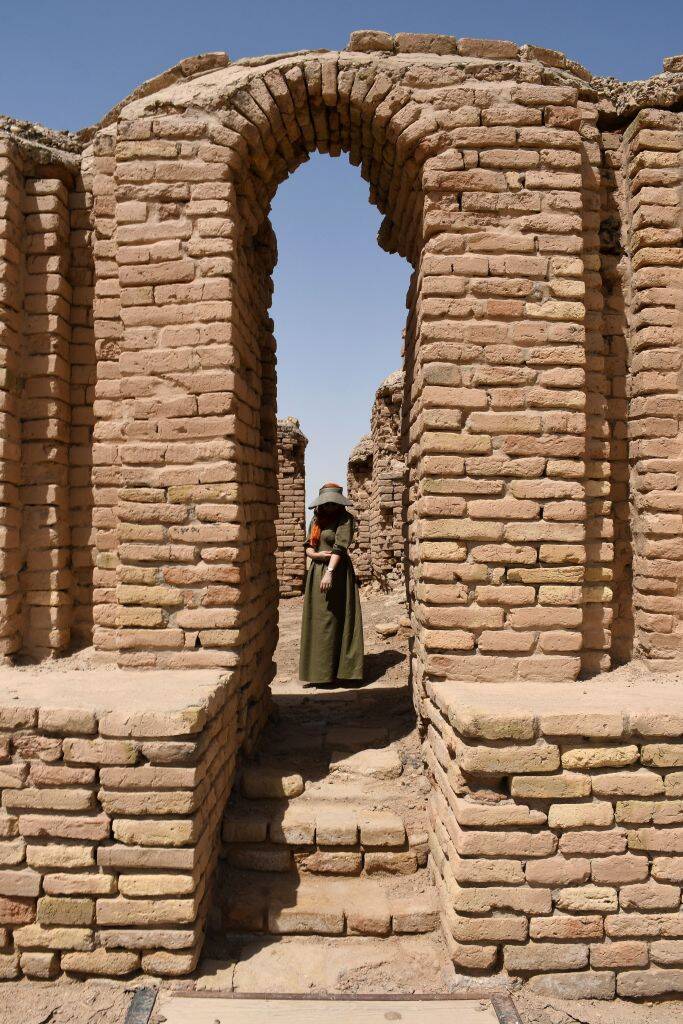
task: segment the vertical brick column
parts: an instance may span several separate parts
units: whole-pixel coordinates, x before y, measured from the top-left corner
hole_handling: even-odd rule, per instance
[[[277,574],[280,597],[297,596],[303,592],[306,567],[305,547],[306,532],[305,453],[307,439],[300,430],[298,419],[288,418],[277,421],[278,485],[278,512],[275,525],[277,546],[276,551]]]
[[[423,173],[425,244],[419,268],[418,315],[414,359],[419,367],[411,384],[410,456],[415,468],[415,558],[419,566],[415,610],[417,643],[431,678],[513,678],[555,680],[575,678],[580,669],[586,549],[586,318],[581,120],[575,88],[519,84],[458,114],[464,127],[451,130],[452,149],[426,160]]]
[[[120,664],[142,666],[168,663],[172,653],[182,666],[185,646],[202,658],[199,619],[208,615],[198,610],[204,590],[194,590],[201,543],[215,541],[219,528],[200,520],[189,526],[190,512],[202,503],[201,475],[211,480],[212,461],[220,459],[221,431],[207,409],[205,418],[199,418],[197,392],[203,389],[202,362],[215,353],[210,332],[214,324],[200,328],[202,316],[213,322],[220,318],[221,304],[209,301],[224,282],[206,282],[203,305],[199,304],[203,283],[196,278],[196,266],[185,250],[194,228],[188,213],[191,180],[196,188],[210,179],[213,167],[190,159],[179,161],[182,131],[163,138],[149,122],[119,128],[114,179],[120,197],[116,207],[118,279],[123,329],[119,344],[121,431],[120,441],[121,483],[116,510],[118,569],[116,596],[117,644]],[[175,616],[184,614],[196,631],[187,635]],[[200,338],[208,344],[200,350]]]
[[[89,152],[82,160],[81,174],[69,196],[71,258],[69,280],[72,287],[70,364],[71,368],[70,398],[71,408],[71,432],[69,462],[69,489],[71,532],[71,561],[73,608],[72,639],[81,644],[92,644],[93,622],[93,578],[96,553],[93,523],[93,495],[92,462],[94,423],[93,407],[97,368],[93,320],[93,307],[95,284],[92,211],[92,156]]]
[[[227,142],[235,135],[197,119],[172,116],[119,124],[113,171],[121,332],[118,348],[120,486],[115,514],[117,563],[116,644],[120,663],[128,666],[191,667],[218,666],[234,670],[240,744],[264,717],[262,695],[272,674],[272,649],[276,633],[275,521],[276,467],[274,343],[268,312],[274,247],[265,224],[257,239],[247,232],[253,220],[230,179],[237,155]]]
[[[23,651],[34,657],[44,657],[64,650],[69,646],[71,602],[69,495],[71,289],[69,282],[69,231],[68,190],[58,179],[28,178],[25,185],[24,212],[25,277],[22,360],[21,438],[22,568],[20,575],[24,626]]]
[[[351,451],[348,462],[347,475],[348,496],[351,502],[351,509],[356,521],[356,531],[350,552],[357,578],[362,583],[372,580],[371,533],[370,519],[372,508],[372,471],[374,456],[374,447],[370,435],[365,435]]]
[[[623,214],[624,178],[621,149],[622,139],[619,133],[601,132],[600,139],[602,154],[601,181],[600,267],[603,291],[602,330],[605,358],[600,360],[601,385],[607,398],[605,428],[609,442],[610,492],[614,530],[614,557],[611,565],[603,563],[600,569],[600,579],[611,588],[613,596],[613,618],[610,628],[611,650],[614,664],[622,664],[631,659],[633,643],[632,563],[633,554],[631,536],[626,393],[627,385],[626,298],[629,276],[629,261],[626,249],[626,227]]]
[[[386,588],[403,583],[405,547],[404,533],[407,469],[402,447],[402,413],[405,374],[395,370],[377,389],[371,412],[371,431],[352,450],[348,464],[348,485],[353,511],[357,519],[357,531],[352,552],[357,575],[361,582],[372,580]]]
[[[629,448],[633,508],[632,529],[634,553],[635,654],[646,659],[654,668],[678,667],[683,656],[683,625],[681,613],[681,585],[683,578],[683,468],[683,443],[681,387],[683,320],[683,119],[679,113],[643,109],[624,133],[624,156],[627,185],[628,248],[631,264],[629,323],[630,331]]]
[[[13,143],[3,138],[0,142],[0,392],[2,430],[0,476],[0,558],[3,568],[0,595],[0,655],[4,658],[16,652],[21,645],[20,605],[18,575],[21,564],[20,545],[20,424],[18,400],[19,384],[18,374],[23,300],[23,179],[21,157]]]
[[[93,594],[93,643],[101,656],[114,660],[116,648],[116,569],[118,562],[116,536],[118,489],[120,482],[120,454],[122,409],[119,382],[119,359],[122,331],[115,232],[116,224],[115,184],[113,176],[115,135],[109,130],[97,135],[83,157],[85,171],[92,187],[94,228],[92,241],[96,282],[93,303],[93,323],[96,359],[96,377],[94,387],[94,421],[92,455],[92,487],[94,542]]]
[[[397,371],[384,380],[377,391],[371,414],[371,434],[374,451],[372,463],[372,499],[370,511],[370,540],[373,577],[383,586],[399,584],[403,580],[404,558],[404,495],[406,483],[406,465],[401,446],[401,418],[403,401],[404,375],[402,371]]]
[[[620,469],[625,467],[625,438],[618,436],[618,425],[614,418],[617,410],[610,407],[611,389],[614,374],[618,386],[618,364],[608,360],[612,343],[607,332],[611,325],[607,320],[607,267],[603,275],[600,232],[603,224],[602,204],[607,202],[603,177],[603,155],[597,123],[597,109],[593,103],[579,103],[575,121],[581,138],[581,165],[582,189],[580,197],[582,228],[583,291],[578,281],[573,284],[575,298],[583,298],[585,306],[585,367],[572,370],[576,387],[586,387],[586,451],[585,456],[586,554],[584,584],[581,595],[583,608],[581,670],[586,677],[611,668],[612,632],[614,621],[614,571],[615,559],[613,498],[619,496],[615,490]],[[576,205],[576,195],[566,199]]]

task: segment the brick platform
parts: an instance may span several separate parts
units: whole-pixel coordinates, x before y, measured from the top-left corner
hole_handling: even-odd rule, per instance
[[[220,820],[234,770],[236,737],[236,702],[229,685],[214,671],[174,671],[139,674],[119,671],[39,672],[4,670],[0,672],[0,786],[3,792],[0,819],[0,977],[51,977],[62,971],[86,975],[122,976],[138,970],[155,975],[181,975],[193,970],[200,952],[208,901],[207,894],[217,855]]]
[[[503,969],[532,980],[532,987],[570,997],[611,998],[617,996],[646,997],[683,992],[683,913],[680,906],[683,877],[683,712],[678,681],[663,682],[643,677],[634,685],[617,680],[547,686],[540,684],[429,684],[423,710],[430,724],[425,754],[436,781],[431,810],[431,862],[441,896],[444,928],[455,964],[467,971]]]

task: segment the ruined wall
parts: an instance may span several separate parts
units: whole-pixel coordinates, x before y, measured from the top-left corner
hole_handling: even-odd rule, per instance
[[[358,580],[362,584],[373,580],[371,548],[371,519],[370,512],[372,504],[372,479],[374,452],[374,445],[370,435],[365,435],[352,450],[349,457],[347,471],[347,490],[356,523],[356,531],[350,551]]]
[[[406,461],[401,449],[402,437],[401,419],[404,387],[404,373],[398,370],[383,381],[377,391],[371,414],[371,434],[375,451],[373,459],[371,525],[371,554],[374,576],[388,585],[397,585],[403,581],[404,562],[404,523],[407,474]]]
[[[370,198],[384,216],[379,243],[410,261],[401,449],[407,456],[407,581],[414,637],[411,675],[435,792],[461,772],[497,776],[512,787],[520,760],[479,770],[430,709],[435,688],[508,679],[520,694],[531,683],[565,684],[636,656],[651,668],[676,668],[683,657],[681,602],[681,401],[683,58],[669,59],[663,74],[640,84],[598,79],[559,52],[502,41],[354,32],[346,51],[308,52],[231,64],[224,53],[191,57],[120,104],[99,126],[74,139],[0,122],[0,300],[3,364],[2,532],[2,647],[5,655],[47,656],[92,633],[97,656],[131,669],[221,669],[233,696],[234,750],[249,750],[267,714],[277,616],[275,346],[270,308],[277,248],[267,215],[278,186],[312,152],[345,153],[369,183]],[[659,884],[654,852],[671,860],[681,837],[661,833],[675,807],[658,807],[677,791],[667,776],[655,797],[646,868]],[[443,895],[444,918],[457,921],[461,945],[524,945],[533,928],[481,940],[466,928],[477,915],[448,888]],[[515,733],[513,709],[501,735],[515,746],[561,746],[535,721],[531,735]],[[610,807],[578,811],[575,821],[617,821],[621,812],[609,796]],[[650,758],[625,721],[609,741]],[[432,839],[434,865],[449,857],[448,839],[435,817]],[[646,968],[651,990],[676,991],[677,978]],[[561,970],[503,951],[514,971]],[[668,924],[653,917],[659,889],[643,923],[664,941]],[[676,745],[682,724],[672,718],[656,727]],[[584,950],[552,962],[585,969]],[[471,746],[499,748],[482,725]],[[516,822],[539,810],[514,797]],[[485,898],[482,913],[498,927],[498,907]],[[587,736],[604,727],[587,717]],[[647,952],[657,966],[665,952]]]
[[[406,461],[401,449],[401,411],[403,399],[404,373],[397,371],[382,382],[377,390],[371,413],[371,433],[352,450],[348,466],[348,489],[358,526],[358,532],[352,551],[355,566],[361,582],[373,581],[385,588],[398,585],[403,581],[404,542],[404,523],[407,474]]]
[[[275,525],[276,535],[276,567],[280,598],[300,595],[303,591],[306,568],[305,545],[306,531],[305,484],[305,449],[308,441],[300,429],[298,420],[291,418],[277,420],[278,486],[278,512]]]
[[[630,259],[628,357],[629,445],[633,550],[633,612],[635,623],[635,654],[664,669],[680,659],[683,641],[683,618],[680,613],[681,583],[683,576],[683,494],[681,370],[683,355],[683,114],[643,109],[624,132],[621,156],[625,183],[624,219],[626,224],[626,246]]]
[[[3,529],[2,654],[41,659],[67,651],[73,641],[89,641],[91,634],[92,600],[92,523],[89,494],[89,467],[92,457],[92,413],[95,354],[92,342],[92,297],[93,283],[88,206],[81,175],[78,151],[74,139],[49,132],[16,142],[10,133],[0,136],[0,240],[0,321],[3,376],[3,458],[2,487]]]

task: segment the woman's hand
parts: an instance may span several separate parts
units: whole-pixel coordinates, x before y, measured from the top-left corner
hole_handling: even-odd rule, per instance
[[[329,568],[323,575],[321,579],[320,586],[320,590],[323,594],[330,590],[333,582],[333,573]]]

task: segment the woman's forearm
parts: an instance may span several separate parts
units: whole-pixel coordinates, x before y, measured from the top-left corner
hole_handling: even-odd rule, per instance
[[[329,591],[333,584],[334,572],[335,568],[339,563],[341,557],[339,554],[329,553],[329,562],[326,570],[322,577],[320,584],[320,589],[323,593]]]
[[[313,548],[309,547],[306,550],[306,555],[314,561],[322,563],[327,562],[331,556],[331,552],[320,552]]]

